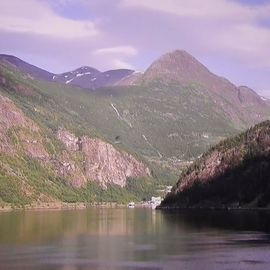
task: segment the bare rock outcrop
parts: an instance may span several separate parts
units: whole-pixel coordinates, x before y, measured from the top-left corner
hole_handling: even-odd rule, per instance
[[[122,187],[126,186],[126,180],[130,177],[135,178],[150,175],[149,169],[145,167],[143,163],[138,161],[133,157],[129,154],[117,150],[111,145],[99,139],[95,139],[84,137],[82,141],[82,150],[86,157],[86,162],[85,166],[87,175],[89,179],[93,179],[103,186],[106,186],[106,184],[111,183],[116,184]]]
[[[136,178],[150,175],[149,169],[141,162],[137,160],[131,155],[125,152],[117,150],[110,144],[96,138],[82,137],[78,137],[67,130],[62,128],[57,131],[57,139],[63,143],[66,148],[52,154],[47,151],[46,143],[52,139],[46,137],[44,130],[40,127],[32,120],[25,115],[23,111],[19,108],[8,98],[0,95],[0,152],[6,155],[19,156],[26,155],[37,160],[50,169],[57,175],[66,181],[71,187],[80,188],[86,186],[88,181],[95,181],[104,188],[111,183],[124,187],[128,177]]]
[[[8,98],[0,95],[0,150],[7,154],[15,154],[14,144],[11,137],[12,130],[16,131],[12,135],[15,136],[17,141],[28,155],[35,158],[39,158],[44,160],[48,158],[49,156],[45,149],[43,144],[41,135],[39,134],[40,128],[29,118]]]
[[[73,134],[67,130],[63,128],[60,128],[57,133],[57,137],[66,147],[69,151],[75,151],[79,150],[79,141],[80,139]]]
[[[78,162],[76,162],[76,155],[74,159],[74,153],[71,153],[66,150],[64,150],[58,157],[54,162],[54,166],[56,169],[57,174],[66,180],[72,187],[76,188],[80,188],[86,185],[87,183],[87,178],[85,174],[83,169],[84,163],[84,160],[81,161],[82,165]]]
[[[81,138],[77,137],[73,134],[65,129],[58,129],[57,138],[65,145],[67,149],[75,154],[79,152],[83,154],[85,160],[83,162],[84,174],[89,181],[93,180],[99,183],[102,187],[106,187],[108,183],[115,184],[124,187],[128,178],[136,178],[146,176],[150,176],[150,170],[141,162],[137,160],[131,155],[125,152],[120,151],[116,149],[110,144],[103,141],[97,138],[90,138],[86,136]],[[76,184],[80,186],[85,184],[85,178],[81,176],[81,180]],[[74,170],[74,168],[70,167],[70,171]]]
[[[6,130],[10,128],[11,127],[17,126],[26,127],[33,131],[37,131],[40,129],[39,128],[32,120],[25,116],[23,112],[8,98],[3,96],[0,96],[0,126],[1,130]]]

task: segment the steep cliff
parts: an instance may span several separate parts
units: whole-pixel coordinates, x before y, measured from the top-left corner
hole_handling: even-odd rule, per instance
[[[227,139],[211,149],[185,171],[181,176],[179,181],[174,187],[172,192],[163,201],[162,206],[175,207],[225,207],[229,206],[240,207],[270,207],[270,121],[266,121],[231,139]]]
[[[128,178],[135,178],[147,176],[150,176],[150,171],[143,163],[138,161],[131,155],[125,152],[117,150],[111,145],[97,138],[90,138],[86,136],[81,137],[77,137],[65,129],[59,129],[57,135],[59,140],[64,143],[67,148],[73,155],[77,153],[82,153],[84,159],[82,163],[83,167],[84,176],[79,186],[83,185],[85,179],[93,180],[99,183],[101,186],[106,187],[108,183],[112,183],[124,187],[126,184]],[[74,170],[75,166],[70,166],[70,171]],[[76,185],[78,185],[77,181]]]

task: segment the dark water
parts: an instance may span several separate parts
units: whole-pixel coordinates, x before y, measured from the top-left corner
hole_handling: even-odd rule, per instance
[[[214,212],[209,211],[169,212],[153,211],[149,209],[133,209],[95,209],[71,211],[14,212],[0,214],[0,270],[31,270],[56,269],[67,270],[106,269],[135,270],[184,269],[198,270],[223,269],[270,269],[270,213],[260,212]]]

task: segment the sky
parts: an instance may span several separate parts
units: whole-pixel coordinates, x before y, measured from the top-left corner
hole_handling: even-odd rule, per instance
[[[60,73],[87,65],[97,68],[102,71],[110,69],[127,68],[143,71],[155,60],[163,54],[176,49],[186,50],[216,74],[227,78],[237,85],[247,85],[262,95],[270,98],[270,0],[0,0],[0,53],[11,54],[54,73]]]

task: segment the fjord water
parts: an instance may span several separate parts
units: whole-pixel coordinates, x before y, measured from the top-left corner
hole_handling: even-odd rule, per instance
[[[116,208],[93,208],[85,210],[8,212],[0,214],[0,270],[57,270],[84,270],[92,269],[99,270],[103,269],[116,270],[146,269],[150,270],[169,269],[201,269],[270,269],[270,214],[265,212],[195,211],[166,212],[140,208],[136,209]]]

